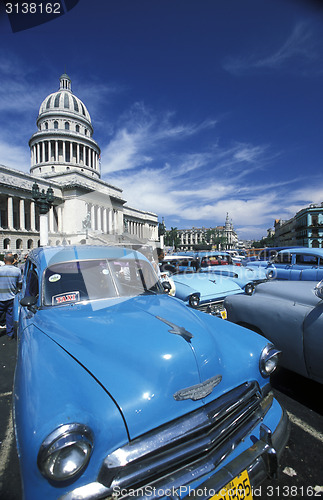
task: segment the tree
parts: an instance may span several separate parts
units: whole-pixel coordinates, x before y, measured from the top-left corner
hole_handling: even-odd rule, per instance
[[[171,229],[165,233],[165,245],[174,247],[176,249],[180,244],[180,239],[178,236],[178,231],[177,227],[171,227]]]

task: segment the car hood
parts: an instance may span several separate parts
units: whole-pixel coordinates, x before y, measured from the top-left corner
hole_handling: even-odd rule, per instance
[[[223,298],[232,293],[242,293],[242,290],[239,285],[229,278],[223,278],[211,272],[205,272],[201,273],[197,273],[178,275],[171,275],[174,283],[187,288],[187,296],[195,292],[200,293],[200,301]]]
[[[317,285],[317,281],[292,281],[275,280],[257,285],[255,292],[258,295],[262,295],[287,300],[296,304],[301,304],[315,307],[321,300],[315,293],[315,286]]]
[[[247,281],[250,281],[260,279],[266,279],[266,271],[262,268],[243,266],[229,265],[224,266],[216,266],[208,268],[208,272],[225,277],[228,277],[244,279]],[[207,272],[201,270],[201,274]]]
[[[221,350],[216,339],[203,319],[202,313],[197,314],[177,299],[165,295],[157,296],[149,295],[129,299],[122,302],[114,301],[98,301],[91,304],[79,304],[41,310],[35,315],[36,326],[67,352],[89,372],[110,395],[122,412],[131,438],[140,435],[148,430],[180,416],[201,406],[204,402],[190,400],[176,401],[174,395],[177,391],[197,384],[221,373]],[[222,320],[215,320],[215,325],[221,325]],[[223,391],[222,383],[219,391]]]

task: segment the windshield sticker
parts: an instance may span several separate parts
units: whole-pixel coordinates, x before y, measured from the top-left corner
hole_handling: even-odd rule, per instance
[[[103,269],[102,272],[102,274],[108,275],[109,274],[109,270],[107,269]]]
[[[74,291],[72,292],[66,293],[53,296],[52,299],[52,305],[59,305],[59,304],[75,302],[80,300],[80,292],[78,291]]]
[[[59,281],[61,279],[61,275],[59,274],[55,274],[53,275],[48,278],[49,282],[53,283]]]

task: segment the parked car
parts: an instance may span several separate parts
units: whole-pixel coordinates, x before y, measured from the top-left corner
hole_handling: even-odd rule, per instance
[[[188,272],[176,272],[170,276],[171,286],[171,294],[184,301],[187,305],[204,312],[218,316],[226,320],[226,311],[223,305],[224,298],[229,295],[244,293],[241,287],[230,278],[225,279],[212,273]]]
[[[199,252],[196,256],[199,262],[199,267],[203,269],[207,269],[216,266],[234,264],[231,256],[229,253],[216,251],[211,252]]]
[[[161,272],[167,270],[172,273],[185,271],[190,272],[195,272],[198,267],[198,263],[196,259],[192,256],[168,255],[166,255],[164,259],[161,263]]]
[[[248,267],[253,267],[257,268],[262,267],[266,269],[267,278],[273,278],[287,280],[319,280],[323,279],[323,249],[318,249],[303,247],[293,247],[281,250],[274,255],[272,257],[269,261],[257,261],[248,263]]]
[[[127,495],[153,498],[188,494],[205,487],[217,492],[229,483],[231,488],[243,487],[248,492],[265,478],[276,473],[279,459],[288,438],[288,418],[270,390],[269,377],[276,365],[279,353],[267,340],[253,332],[189,308],[181,301],[166,294],[150,262],[138,252],[118,247],[95,247],[85,245],[76,247],[48,247],[32,250],[27,260],[22,290],[16,297],[19,306],[16,310],[18,353],[14,385],[14,422],[25,500],[45,499],[49,500],[102,499]]]
[[[253,330],[263,335],[274,343],[283,352],[280,361],[281,365],[304,376],[323,383],[323,366],[322,362],[323,356],[323,282],[304,281],[297,282],[273,280],[257,286],[253,295],[228,296],[224,303],[230,321]]]
[[[320,281],[323,277],[323,249],[304,248],[300,247],[282,250],[268,263],[267,270],[267,274],[270,278],[273,277],[277,279],[292,280],[311,280]]]
[[[241,266],[233,265],[229,264],[224,266],[215,266],[206,268],[201,268],[199,272],[203,273],[206,272],[214,274],[220,277],[219,279],[224,280],[228,279],[232,280],[248,293],[252,293],[255,285],[267,280],[267,274],[265,269],[251,266]]]

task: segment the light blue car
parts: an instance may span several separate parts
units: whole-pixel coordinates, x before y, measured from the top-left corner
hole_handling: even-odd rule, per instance
[[[281,250],[269,261],[256,261],[247,263],[249,268],[258,269],[265,269],[266,274],[268,279],[295,280],[307,281],[309,280],[320,281],[323,277],[323,249],[318,249],[303,247],[292,247]]]
[[[248,293],[251,293],[255,285],[267,280],[267,273],[265,269],[251,266],[224,265],[226,266],[214,266],[200,269],[199,273],[211,273],[219,277],[222,282],[228,279],[232,280]]]
[[[258,332],[273,342],[283,352],[279,362],[284,367],[323,384],[323,338],[322,334],[323,328],[323,282],[309,281],[302,281],[294,282],[290,281],[272,280],[257,286],[254,293],[250,296],[228,297],[225,301],[229,320]]]
[[[269,262],[266,269],[267,275],[269,278],[273,278],[287,280],[295,280],[310,281],[308,280],[320,281],[323,277],[323,249],[306,248],[300,247],[293,248],[282,250]]]
[[[170,276],[172,283],[172,294],[183,301],[188,305],[201,311],[226,319],[226,312],[223,306],[223,301],[228,295],[244,293],[241,287],[233,280],[229,278],[224,279],[220,276],[215,275],[214,273],[201,272],[185,272],[181,273],[175,273]]]
[[[278,362],[279,352],[264,338],[251,331],[187,307],[184,302],[168,295],[159,281],[153,267],[143,255],[130,249],[85,245],[76,247],[39,248],[30,252],[26,264],[22,290],[16,297],[16,312],[18,351],[14,385],[14,424],[25,500],[96,500],[116,497],[183,498],[205,490],[207,498],[225,489],[250,491],[270,475],[274,477],[289,434],[288,418],[271,391],[269,377]]]

